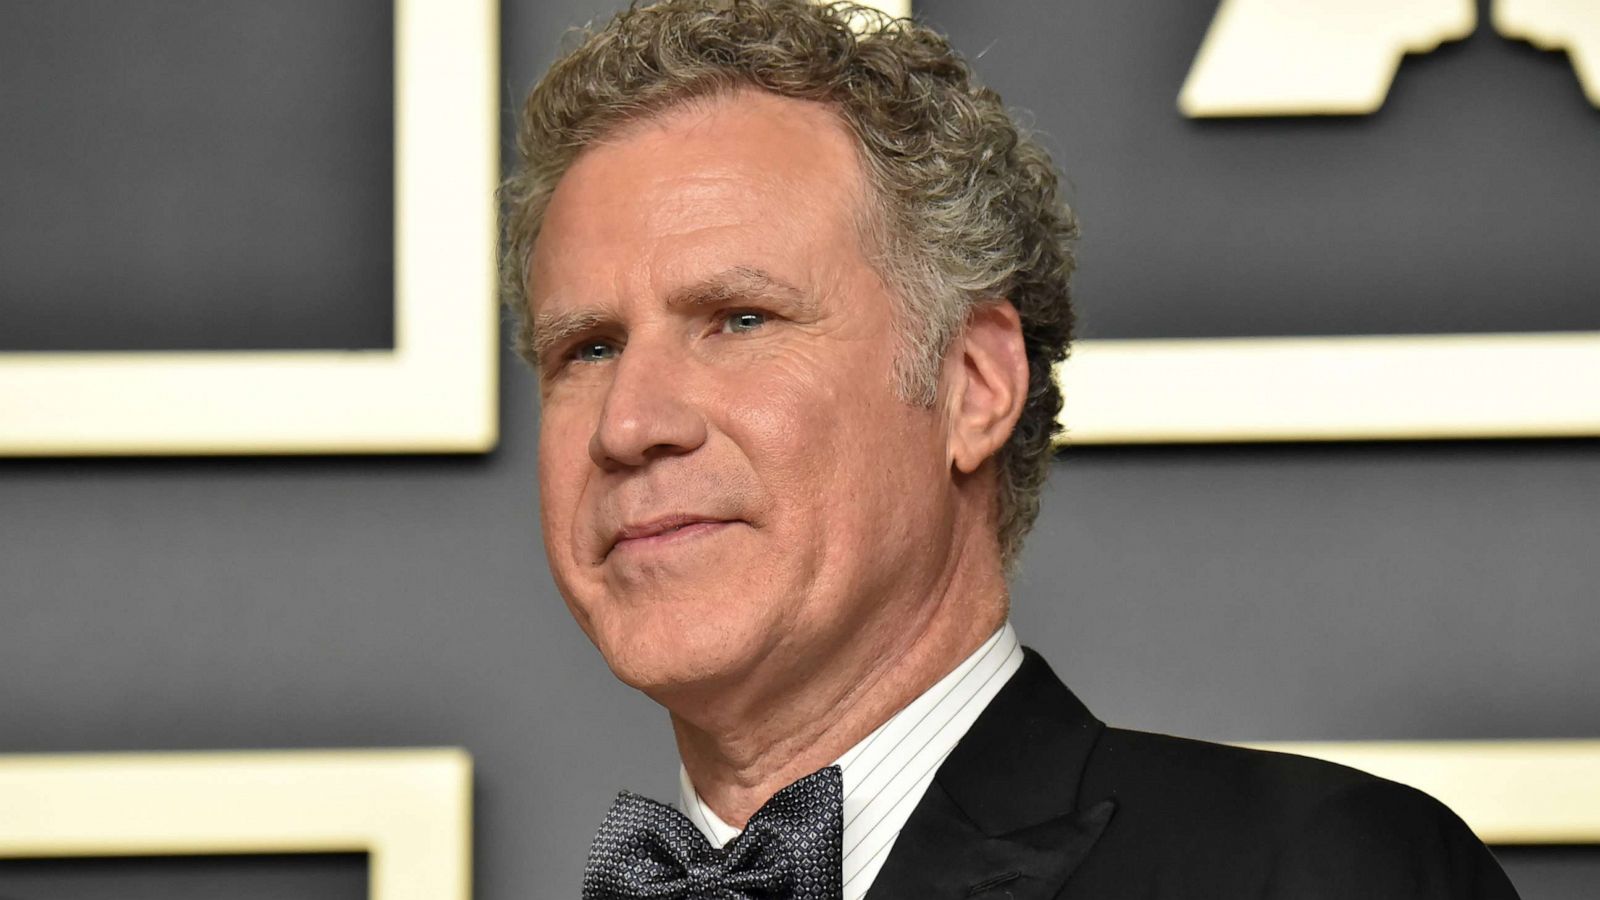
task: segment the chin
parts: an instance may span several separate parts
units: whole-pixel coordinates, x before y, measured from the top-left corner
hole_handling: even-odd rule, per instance
[[[659,700],[677,693],[740,679],[765,655],[770,634],[756,622],[731,622],[709,610],[668,610],[658,607],[653,614],[634,609],[612,628],[603,627],[591,636],[614,674],[624,683]]]

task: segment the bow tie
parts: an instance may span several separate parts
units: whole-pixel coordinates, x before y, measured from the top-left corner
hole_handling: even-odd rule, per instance
[[[775,794],[750,819],[744,831],[722,848],[714,848],[686,816],[669,806],[626,791],[620,794],[592,843],[583,881],[582,900],[839,900],[842,893],[842,775],[839,766],[830,766],[799,780]]]

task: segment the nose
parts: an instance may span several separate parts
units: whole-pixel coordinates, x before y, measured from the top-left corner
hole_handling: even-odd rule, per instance
[[[631,340],[619,358],[588,448],[591,459],[604,471],[643,466],[655,458],[690,453],[706,442],[707,422],[694,403],[685,371],[677,358],[667,349],[652,349],[644,340]]]

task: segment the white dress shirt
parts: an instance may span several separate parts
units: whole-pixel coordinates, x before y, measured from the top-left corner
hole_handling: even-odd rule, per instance
[[[860,900],[867,893],[905,823],[931,783],[936,770],[981,713],[1020,666],[1023,651],[1009,621],[957,667],[836,760],[843,774],[843,900]],[[741,832],[722,821],[700,798],[684,769],[680,766],[680,808],[716,847],[724,846]]]

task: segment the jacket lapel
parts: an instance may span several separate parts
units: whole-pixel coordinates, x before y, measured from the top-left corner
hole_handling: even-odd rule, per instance
[[[1007,897],[1019,900],[1055,898],[1070,875],[1088,854],[1114,813],[1114,802],[1107,800],[1079,810],[1076,793],[1082,770],[1103,727],[1055,676],[1036,653],[1026,649],[1023,665],[984,711],[937,772],[934,781],[905,826],[867,896],[869,900]]]

